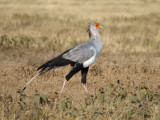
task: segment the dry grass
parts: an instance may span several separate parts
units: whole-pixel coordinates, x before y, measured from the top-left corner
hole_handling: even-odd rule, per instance
[[[44,1],[40,0],[33,1],[29,0],[0,0],[0,86],[0,119],[27,119],[55,119],[59,120],[64,119],[71,119],[82,120],[86,119],[99,120],[112,120],[131,119],[135,120],[146,119],[159,120],[160,118],[160,69],[160,14],[159,10],[160,2],[157,0],[120,0],[116,1],[108,0],[86,0],[81,0],[77,1],[69,0],[48,0]],[[66,67],[65,71],[61,68],[49,72],[43,76],[37,78],[26,90],[23,94],[16,93],[30,78],[36,74],[36,68],[41,64],[71,47],[88,40],[87,26],[91,21],[96,21],[103,25],[104,29],[100,31],[103,42],[103,50],[96,63],[91,67],[88,75],[87,84],[89,91],[89,96],[86,95],[80,82],[80,74],[75,75],[68,83],[61,100],[58,104],[54,104],[57,97],[65,76],[71,67]]]

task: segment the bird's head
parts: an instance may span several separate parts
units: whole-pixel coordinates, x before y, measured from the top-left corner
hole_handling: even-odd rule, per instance
[[[99,28],[103,28],[100,24],[96,22],[93,22],[89,24],[88,33],[89,31],[89,37],[91,37],[91,34],[95,34],[99,31],[96,30]]]
[[[89,26],[89,27],[102,28],[104,27],[99,24],[100,23],[95,22],[92,22]]]

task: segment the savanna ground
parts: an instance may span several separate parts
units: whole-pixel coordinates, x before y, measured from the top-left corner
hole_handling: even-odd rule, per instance
[[[0,120],[20,119],[18,120],[39,119],[50,120],[55,119],[60,120],[64,119],[69,120],[84,120],[88,119],[93,120],[119,120],[123,119],[144,120],[160,120],[160,8],[160,1],[156,0],[79,0],[75,1],[71,0],[10,0],[0,0]],[[39,77],[25,90],[23,94],[16,92],[22,88],[27,81],[37,73],[37,67],[48,60],[77,44],[87,41],[89,37],[87,32],[88,22],[96,21],[103,25],[104,29],[100,31],[103,43],[103,50],[95,64],[90,68],[87,80],[87,86],[89,90],[89,95],[86,95],[80,80],[81,78],[79,73],[72,78],[67,84],[61,99],[58,103],[55,102],[65,77],[71,67],[60,68],[52,70],[44,75]]]

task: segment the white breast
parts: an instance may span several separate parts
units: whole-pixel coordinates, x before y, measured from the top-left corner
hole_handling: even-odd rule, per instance
[[[95,49],[91,47],[92,48],[89,48],[94,50],[94,55],[89,59],[83,63],[83,67],[85,68],[88,67],[94,63],[97,57],[97,53]]]

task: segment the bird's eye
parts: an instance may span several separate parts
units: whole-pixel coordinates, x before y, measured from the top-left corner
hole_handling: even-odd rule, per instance
[[[96,26],[94,27],[98,27],[100,25],[98,24],[93,24]]]

